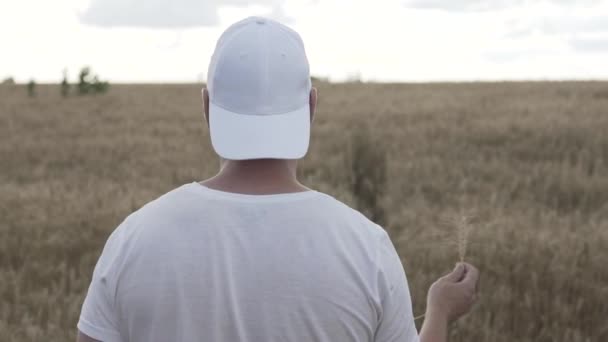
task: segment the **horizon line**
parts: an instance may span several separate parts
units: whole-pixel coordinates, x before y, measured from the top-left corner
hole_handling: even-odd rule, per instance
[[[556,83],[563,82],[608,82],[608,78],[543,78],[499,79],[474,79],[416,80],[405,80],[401,81],[397,80],[332,80],[326,78],[311,76],[313,82],[317,82],[331,84],[455,84],[486,83],[515,83],[552,82]],[[111,85],[206,85],[206,82],[194,81],[174,81],[170,80],[166,81],[161,80],[141,81],[136,80],[120,81],[114,81],[106,79]],[[39,85],[58,85],[62,82],[53,82],[44,81],[40,82],[35,82]],[[16,82],[12,84],[4,84],[0,82],[0,86],[13,85],[27,85],[28,82]],[[72,82],[69,84],[78,84],[78,82]]]

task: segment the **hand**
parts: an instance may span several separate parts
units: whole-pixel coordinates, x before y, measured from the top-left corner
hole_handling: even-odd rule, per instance
[[[444,318],[449,322],[456,320],[470,311],[476,299],[479,276],[478,270],[473,266],[467,263],[458,263],[452,272],[440,278],[430,287],[427,299],[427,316],[436,316]]]

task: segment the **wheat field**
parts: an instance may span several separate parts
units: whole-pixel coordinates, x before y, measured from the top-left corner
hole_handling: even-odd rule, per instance
[[[415,316],[424,312],[426,290],[434,280],[448,271],[463,257],[481,270],[480,297],[474,312],[451,326],[451,341],[529,342],[533,341],[608,342],[608,82],[546,82],[434,84],[332,84],[317,82],[320,98],[309,155],[300,164],[299,176],[305,185],[330,194],[354,206],[362,207],[353,183],[353,173],[378,174],[376,162],[354,163],[358,160],[380,160],[386,184],[374,189],[381,218],[403,261],[413,298]],[[94,265],[109,234],[127,214],[179,185],[209,177],[219,169],[201,113],[200,85],[114,85],[106,95],[62,98],[57,85],[39,85],[37,97],[28,99],[24,86],[1,85],[0,96],[0,341],[75,341],[75,326]],[[366,129],[367,154],[382,157],[367,159],[352,147],[355,133]],[[456,219],[464,215],[470,218],[465,258]]]

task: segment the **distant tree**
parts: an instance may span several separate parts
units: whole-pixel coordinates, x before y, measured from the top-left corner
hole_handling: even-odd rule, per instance
[[[97,94],[98,93],[105,93],[109,88],[109,83],[106,81],[100,81],[98,75],[92,75],[90,67],[83,67],[79,74],[79,79],[78,90],[80,95],[83,95],[91,93]]]
[[[32,79],[28,82],[27,86],[28,96],[31,97],[35,97],[36,93],[35,91],[36,85],[35,81]]]
[[[63,74],[63,78],[61,84],[61,94],[63,97],[67,97],[69,95],[70,85],[68,79],[67,71],[68,70],[64,69]]]
[[[84,95],[89,93],[91,86],[89,79],[91,70],[90,71],[90,67],[83,67],[80,72],[79,75],[78,92],[80,95]]]
[[[109,83],[106,81],[100,81],[97,75],[93,77],[93,81],[91,85],[92,88],[95,93],[102,93],[100,94],[106,93],[109,87]]]
[[[2,82],[3,85],[14,85],[15,83],[14,78],[12,77],[6,77]]]

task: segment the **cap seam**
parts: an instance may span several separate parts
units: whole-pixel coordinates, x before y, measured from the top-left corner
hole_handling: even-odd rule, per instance
[[[265,96],[264,102],[268,102],[270,95],[269,87],[268,84],[270,83],[269,72],[269,38],[268,25],[265,25],[263,32],[264,55],[263,68],[263,73],[262,75],[263,79],[261,87],[264,93],[264,98]],[[265,106],[268,104],[266,103],[263,105]]]
[[[225,58],[220,58],[224,54],[225,48],[220,49],[219,50],[217,44],[215,50],[215,51],[220,53],[217,57],[218,60],[214,68],[213,77],[211,78],[214,78],[216,73],[215,71],[221,67],[222,67],[225,62]],[[238,32],[246,27],[246,25],[241,25],[240,27],[236,28],[236,29],[233,33],[223,44],[223,46],[229,44],[232,40],[236,39],[236,33],[239,33]],[[211,82],[216,83],[212,80],[207,80],[207,84]],[[212,91],[214,92],[213,88]],[[214,94],[209,94],[212,95]]]
[[[303,41],[300,41],[301,45],[297,43],[299,41],[295,41],[294,37],[291,36],[291,34],[296,34],[298,33],[294,31],[287,27],[283,27],[282,25],[276,25],[275,23],[275,26],[284,32],[287,33],[287,37],[289,38],[291,44],[302,51],[306,56],[305,52],[306,52]]]

